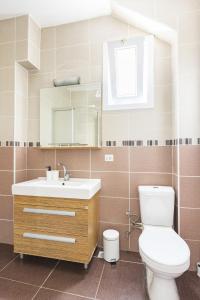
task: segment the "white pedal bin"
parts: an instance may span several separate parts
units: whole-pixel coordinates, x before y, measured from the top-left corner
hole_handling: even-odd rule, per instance
[[[104,255],[104,259],[108,262],[115,262],[119,260],[119,232],[115,230],[109,229],[103,232],[103,241]]]

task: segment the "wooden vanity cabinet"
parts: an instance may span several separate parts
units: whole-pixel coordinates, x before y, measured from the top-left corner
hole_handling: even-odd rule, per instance
[[[88,264],[90,261],[97,245],[99,228],[98,227],[98,193],[94,197],[88,200],[40,197],[24,196],[15,196],[14,201],[14,252],[51,258]]]

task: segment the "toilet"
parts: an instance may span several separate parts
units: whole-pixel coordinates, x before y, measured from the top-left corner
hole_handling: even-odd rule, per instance
[[[173,230],[174,204],[175,194],[172,187],[166,186],[139,186],[139,199],[140,203],[141,219],[143,226],[143,231],[139,238],[139,251],[142,259],[146,267],[147,287],[150,300],[176,300],[180,299],[176,285],[175,278],[179,277],[189,268],[190,262],[190,251],[188,246],[184,240]]]

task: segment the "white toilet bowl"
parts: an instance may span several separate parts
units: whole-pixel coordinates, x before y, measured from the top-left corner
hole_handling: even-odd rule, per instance
[[[147,277],[147,283],[148,293],[151,300],[178,300],[179,297],[175,281],[175,278],[179,277],[189,268],[190,262],[190,251],[188,246],[182,238],[170,227],[152,226],[146,225],[139,239],[139,251],[143,261],[146,265]]]

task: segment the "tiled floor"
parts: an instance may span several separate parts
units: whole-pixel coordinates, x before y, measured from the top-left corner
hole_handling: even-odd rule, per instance
[[[88,299],[111,300],[144,300],[148,299],[145,287],[145,271],[144,266],[141,261],[138,254],[132,253],[122,252],[120,260],[117,265],[113,266],[96,257],[94,257],[87,271],[84,270],[82,265],[68,262],[60,262],[55,260],[36,257],[26,256],[21,260],[18,255],[14,255],[11,246],[0,244],[0,299],[17,300],[83,300]],[[187,272],[177,281],[179,292],[182,300],[196,300],[200,299],[200,280],[195,273]]]

